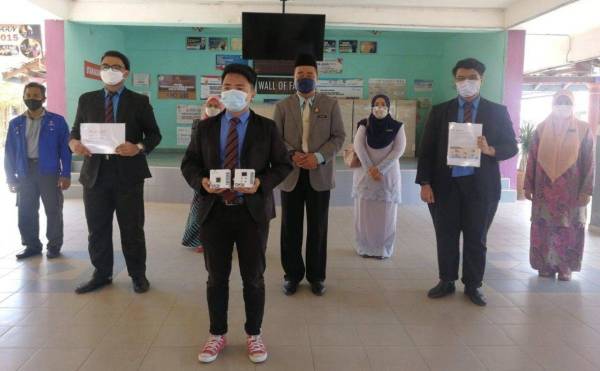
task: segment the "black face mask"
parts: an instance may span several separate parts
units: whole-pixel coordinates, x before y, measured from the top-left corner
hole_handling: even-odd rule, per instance
[[[32,111],[35,111],[42,107],[43,102],[42,100],[32,99],[24,99],[24,102],[28,109]]]

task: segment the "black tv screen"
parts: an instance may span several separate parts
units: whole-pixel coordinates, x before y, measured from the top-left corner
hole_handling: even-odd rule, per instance
[[[299,53],[308,53],[314,55],[317,60],[322,60],[323,55],[325,20],[325,15],[297,14],[262,13],[242,12],[242,46],[244,59],[283,60],[294,60]]]

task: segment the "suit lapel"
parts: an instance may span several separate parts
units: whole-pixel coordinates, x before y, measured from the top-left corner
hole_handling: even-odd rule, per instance
[[[92,115],[90,123],[105,123],[105,93],[104,89],[101,90],[97,91],[94,100]]]
[[[486,125],[486,123],[490,120],[488,119],[489,115],[489,107],[488,103],[485,99],[481,98],[480,97],[480,101],[477,112],[476,122],[479,123],[483,124],[484,129]]]
[[[455,98],[449,103],[447,121],[450,122],[458,122],[458,109],[459,105],[458,98]]]
[[[300,138],[299,141],[301,144],[302,133],[303,129],[302,118],[302,113],[300,107],[300,99],[297,94],[294,94],[287,104],[289,104],[289,108],[292,113],[293,119],[292,121],[296,127],[297,132],[299,133],[298,138]]]
[[[316,94],[313,100],[313,103],[310,112],[310,127],[312,133],[312,128],[315,126],[317,117],[319,111],[320,95]],[[309,134],[310,136],[310,131]]]
[[[254,143],[254,139],[256,135],[255,114],[253,111],[250,111],[250,115],[248,121],[245,135],[240,156],[240,163],[243,168],[245,164],[248,157],[248,152]]]
[[[121,96],[120,96],[118,105],[117,110],[117,116],[116,114],[117,119],[116,122],[119,123],[126,123],[125,114],[126,107],[130,107],[131,96],[131,92],[127,89],[125,88],[122,92]]]
[[[218,144],[215,146],[209,146],[212,150],[209,166],[209,168],[217,169],[221,168],[220,150],[221,146],[220,134],[221,128],[221,119],[224,114],[224,112],[213,118],[213,123],[209,126],[210,133],[209,138],[211,138],[210,142]]]

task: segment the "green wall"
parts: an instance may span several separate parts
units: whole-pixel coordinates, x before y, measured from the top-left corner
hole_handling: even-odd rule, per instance
[[[482,94],[495,101],[501,101],[506,42],[506,32],[470,33],[458,33],[387,31],[374,34],[370,31],[327,29],[325,38],[339,40],[344,39],[373,40],[378,42],[378,54],[347,54],[343,53],[325,54],[325,59],[332,59],[339,56],[344,58],[343,74],[323,75],[323,77],[362,78],[365,83],[365,99],[368,92],[366,84],[369,78],[402,78],[407,80],[407,98],[431,97],[434,104],[456,96],[450,71],[458,59],[472,56],[480,59],[489,67]],[[66,22],[67,102],[69,120],[73,120],[79,95],[83,92],[100,88],[100,81],[83,78],[83,61],[88,60],[98,63],[103,51],[110,49],[119,49],[131,58],[132,72],[150,73],[151,78],[150,87],[133,90],[149,90],[155,113],[163,134],[163,140],[159,148],[177,148],[175,114],[177,104],[194,104],[189,100],[158,100],[156,78],[158,74],[193,74],[197,76],[198,98],[195,103],[200,103],[200,76],[220,74],[215,68],[215,55],[220,54],[240,54],[240,52],[189,51],[185,49],[186,36],[202,36],[241,37],[241,28],[217,28],[205,29],[201,33],[191,28],[90,25]],[[433,93],[414,93],[413,88],[413,79],[434,79]],[[419,110],[420,122],[417,127],[417,134],[421,131],[428,110]],[[257,100],[261,101],[265,96],[257,96]],[[272,99],[278,96],[266,96]]]
[[[98,64],[101,57],[104,52],[111,49],[121,50],[125,50],[125,35],[120,27],[100,26],[65,22],[65,55],[66,67],[65,71],[66,81],[66,91],[68,123],[72,123],[75,116],[79,96],[83,93],[88,91],[100,89],[102,86],[100,81],[86,78],[84,76],[84,61],[87,60]]]

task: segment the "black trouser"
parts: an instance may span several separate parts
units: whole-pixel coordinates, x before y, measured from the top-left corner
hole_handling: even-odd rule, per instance
[[[41,251],[42,244],[39,238],[39,215],[40,197],[41,197],[47,220],[46,236],[48,240],[48,249],[60,250],[63,244],[63,204],[64,200],[62,192],[58,185],[58,175],[39,175],[38,160],[29,160],[29,167],[27,176],[20,180],[18,187],[17,201],[18,211],[18,224],[21,236],[22,244],[27,248],[33,250]]]
[[[214,335],[222,335],[228,332],[227,318],[229,295],[229,279],[232,261],[233,245],[236,244],[240,271],[243,283],[243,293],[246,316],[245,330],[248,335],[257,335],[261,333],[261,329],[264,311],[265,297],[265,287],[263,275],[266,267],[265,255],[268,233],[268,223],[257,223],[251,216],[246,205],[226,206],[220,200],[215,203],[206,221],[200,228],[200,237],[204,244],[204,253],[205,265],[208,272],[207,294],[210,322],[210,333]]]
[[[429,205],[436,233],[439,271],[439,278],[443,281],[454,281],[458,279],[458,272],[460,260],[460,249],[459,244],[461,231],[463,234],[463,264],[462,281],[467,287],[474,288],[480,287],[482,283],[485,269],[487,248],[486,243],[488,230],[492,222],[498,205],[498,201],[488,201],[482,190],[478,189],[473,176],[452,178],[446,194],[442,197],[437,197],[434,204]]]
[[[117,220],[119,225],[122,249],[125,259],[129,275],[133,277],[139,277],[145,275],[146,265],[146,250],[144,230],[144,201],[143,197],[144,183],[132,185],[124,185],[119,182],[116,160],[112,156],[110,160],[103,160],[96,182],[92,188],[84,187],[83,197],[88,228],[88,247],[91,261],[95,269],[94,276],[100,278],[107,278],[112,277],[113,265],[113,243],[112,239],[113,215],[116,211]]]
[[[326,274],[328,218],[330,191],[315,191],[310,184],[308,170],[301,169],[298,181],[295,188],[290,192],[281,192],[282,219],[281,230],[281,258],[286,280],[297,282],[301,281],[306,273],[306,277],[309,282],[325,281]],[[304,212],[305,204],[307,216],[306,259],[306,268],[302,256]]]

